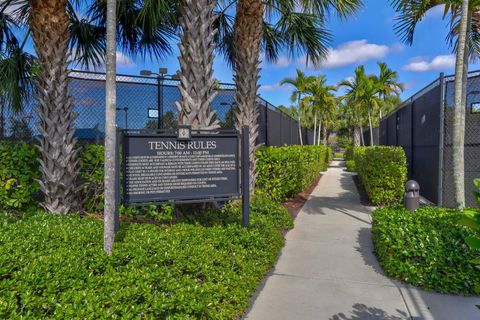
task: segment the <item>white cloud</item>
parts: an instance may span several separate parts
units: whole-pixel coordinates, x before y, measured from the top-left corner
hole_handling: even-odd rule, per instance
[[[403,66],[403,70],[415,72],[440,71],[447,69],[452,69],[455,65],[455,55],[439,55],[430,60],[421,57],[417,57],[413,59],[407,64]]]
[[[327,59],[322,63],[320,67],[327,68],[332,68],[344,66],[366,61],[385,57],[391,49],[386,45],[382,45],[370,43],[364,39],[362,40],[358,40],[346,42],[340,45],[336,48],[329,48]],[[298,58],[297,63],[304,66],[306,65],[306,56]]]
[[[291,90],[288,86],[282,85],[279,83],[274,83],[276,84],[268,85],[261,85],[261,88],[260,86],[259,91],[267,92],[278,91],[278,90],[286,92],[290,92]]]
[[[291,60],[288,57],[284,56],[280,56],[277,60],[273,65],[277,67],[286,67],[290,65],[291,64]]]
[[[132,59],[125,55],[121,52],[117,51],[116,55],[116,59],[117,67],[120,68],[132,68],[136,66],[136,65]]]

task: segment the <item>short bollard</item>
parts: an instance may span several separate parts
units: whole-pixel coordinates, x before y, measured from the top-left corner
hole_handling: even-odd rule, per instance
[[[405,190],[405,208],[410,211],[414,211],[419,207],[420,199],[420,188],[419,184],[415,181],[411,180],[406,183]]]

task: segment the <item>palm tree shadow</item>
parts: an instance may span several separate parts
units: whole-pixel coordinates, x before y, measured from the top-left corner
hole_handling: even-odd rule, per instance
[[[369,307],[364,304],[357,303],[352,306],[352,310],[349,315],[341,312],[336,314],[329,318],[329,320],[401,320],[410,319],[409,315],[405,312],[397,309],[396,311],[396,315],[391,314],[381,309],[373,307]]]

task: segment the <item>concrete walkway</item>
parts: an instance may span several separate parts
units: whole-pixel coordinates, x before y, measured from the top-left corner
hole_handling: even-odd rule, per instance
[[[371,319],[380,320],[413,319],[464,320],[480,319],[480,311],[474,305],[480,303],[480,298],[468,298],[428,293],[392,280],[384,276],[373,253],[370,210],[360,204],[359,197],[352,179],[352,174],[344,171],[343,162],[335,161],[324,176],[295,221],[295,228],[286,235],[286,242],[275,268],[265,280],[252,300],[251,308],[247,313],[246,319],[262,320],[355,320]]]

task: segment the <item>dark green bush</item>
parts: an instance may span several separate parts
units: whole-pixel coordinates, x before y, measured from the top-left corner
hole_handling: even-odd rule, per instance
[[[355,165],[355,161],[353,160],[347,160],[346,163],[346,168],[348,172],[355,172],[356,170]]]
[[[254,198],[252,205],[251,227],[243,228],[240,224],[240,210],[238,205],[227,205],[220,213],[209,212],[202,222],[188,223],[188,221],[171,226],[160,227],[149,224],[122,224],[112,256],[105,255],[102,249],[103,237],[103,225],[101,221],[89,218],[81,218],[75,215],[61,216],[41,213],[24,217],[18,220],[8,215],[0,215],[0,319],[43,319],[47,318],[64,319],[135,319],[139,318],[156,319],[234,319],[241,316],[258,284],[275,262],[278,253],[284,241],[280,231],[293,225],[287,210],[265,198]]]
[[[478,252],[466,244],[465,239],[474,235],[474,232],[457,224],[462,215],[452,210],[430,207],[422,207],[414,212],[410,212],[400,207],[388,207],[373,211],[373,238],[377,257],[386,274],[425,289],[446,293],[461,294],[474,294],[475,283],[480,282],[480,271],[469,261],[478,257]]]
[[[333,159],[334,155],[331,147],[327,147],[327,163],[331,162]]]
[[[406,157],[403,148],[399,147],[373,146],[375,147],[355,147],[353,153],[354,154],[355,168],[359,175],[371,202],[375,205],[381,205],[396,204],[402,202],[404,191],[404,187],[407,177],[407,172]]]
[[[260,194],[265,194],[277,201],[282,201],[300,192],[310,186],[316,178],[325,167],[328,154],[326,146],[285,146],[283,147],[262,147],[257,152],[257,170],[258,174],[257,179],[257,192]]]
[[[38,169],[37,152],[35,148],[29,144],[18,142],[0,142],[0,209],[21,211],[30,208],[35,207],[36,203],[33,198],[35,193],[39,192],[39,185],[34,181],[40,177],[40,173]]]
[[[346,161],[355,159],[354,158],[353,155],[353,148],[355,147],[349,147],[345,149],[344,157]]]

